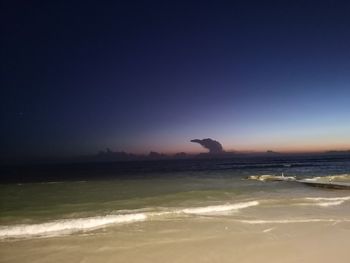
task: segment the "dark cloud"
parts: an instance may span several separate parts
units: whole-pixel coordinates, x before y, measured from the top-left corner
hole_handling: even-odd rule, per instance
[[[190,141],[196,143],[197,143],[204,147],[205,148],[209,150],[209,153],[216,154],[225,152],[224,151],[222,146],[218,141],[214,140],[210,139],[211,138],[207,138],[205,139],[194,139]]]

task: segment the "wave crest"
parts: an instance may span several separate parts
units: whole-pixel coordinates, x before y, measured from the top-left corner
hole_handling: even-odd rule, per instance
[[[139,214],[121,215],[110,215],[94,217],[73,219],[68,219],[58,220],[46,223],[26,225],[19,225],[0,227],[0,238],[22,237],[35,236],[53,236],[59,234],[68,234],[76,232],[92,230],[114,224],[129,223],[139,221],[143,221],[147,219],[147,216],[143,213],[137,213]]]
[[[72,219],[65,219],[39,224],[17,225],[0,227],[0,239],[9,238],[15,238],[38,237],[46,236],[47,237],[89,231],[105,227],[110,225],[130,223],[142,221],[159,216],[169,215],[173,213],[178,214],[203,214],[216,212],[233,211],[237,211],[240,209],[258,205],[259,201],[249,201],[240,203],[223,205],[202,207],[190,208],[180,210],[176,210],[164,212],[154,212],[112,215]]]
[[[219,212],[233,211],[237,211],[241,209],[259,205],[259,201],[251,201],[247,202],[244,202],[235,204],[231,204],[212,206],[193,208],[189,208],[181,210],[183,213],[190,214],[205,214]]]
[[[349,222],[350,220],[344,219],[284,219],[286,220],[280,219],[282,220],[239,220],[237,221],[241,223],[252,224],[281,224],[300,223],[308,223],[323,222],[328,223],[326,222],[332,223]]]

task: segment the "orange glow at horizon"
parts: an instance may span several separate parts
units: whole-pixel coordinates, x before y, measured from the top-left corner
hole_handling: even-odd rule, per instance
[[[257,143],[256,145],[240,143],[232,144],[228,144],[222,143],[225,151],[228,152],[265,152],[269,150],[285,153],[319,153],[329,151],[345,151],[350,150],[350,142],[339,142],[329,143],[314,141],[310,141],[303,143],[299,142],[299,143],[292,142],[280,143],[281,144]],[[193,154],[204,153],[208,151],[199,145],[193,144],[189,142],[188,144],[176,145],[170,145],[159,147],[159,145],[154,145],[154,147],[146,150],[144,149],[135,149],[135,153],[143,154],[147,154],[152,151],[160,152],[166,154],[175,154],[180,152],[184,152],[188,154]]]

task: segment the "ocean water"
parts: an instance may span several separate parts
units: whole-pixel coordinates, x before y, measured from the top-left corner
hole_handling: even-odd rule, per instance
[[[300,179],[311,178],[326,181],[350,182],[350,156],[294,156],[288,157],[175,160],[116,163],[101,163],[11,167],[5,167],[1,169],[0,202],[0,262],[230,262],[328,262],[332,260],[338,262],[348,262],[348,247],[350,243],[350,190],[334,190],[311,187],[295,182],[247,180],[248,176],[275,175],[295,176]]]

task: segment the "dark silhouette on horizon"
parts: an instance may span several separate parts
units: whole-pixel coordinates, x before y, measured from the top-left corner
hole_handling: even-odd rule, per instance
[[[3,159],[0,161],[0,165],[14,164],[47,163],[70,163],[109,162],[129,161],[164,160],[180,160],[191,159],[232,158],[244,158],[264,156],[266,157],[271,156],[299,156],[297,155],[306,156],[312,155],[319,156],[349,156],[350,150],[332,150],[320,152],[303,152],[297,153],[283,152],[279,152],[271,150],[268,150],[264,152],[258,151],[245,152],[239,151],[225,151],[220,142],[209,138],[204,139],[194,139],[190,141],[199,144],[210,152],[194,153],[179,152],[171,154],[170,153],[166,154],[161,152],[151,151],[147,154],[132,153],[124,151],[115,151],[107,148],[94,154],[89,154],[74,156],[51,157],[43,158],[39,157],[25,160],[26,159],[11,160],[13,159]]]
[[[210,154],[218,154],[226,152],[223,149],[222,144],[217,141],[210,138],[205,138],[207,139],[194,139],[190,141],[196,143],[197,143],[204,147],[204,148],[208,149]]]
[[[277,152],[272,150],[268,150],[267,149],[266,154],[275,155],[279,155],[280,153],[281,152]]]

